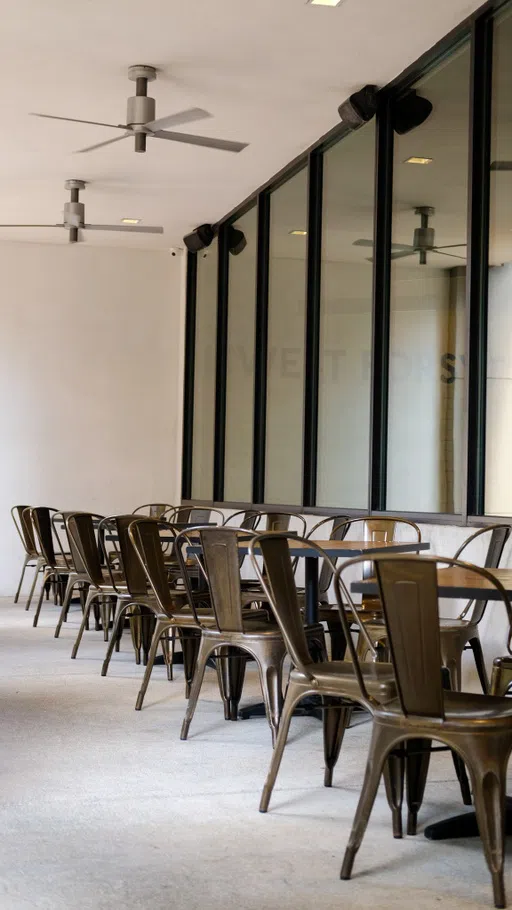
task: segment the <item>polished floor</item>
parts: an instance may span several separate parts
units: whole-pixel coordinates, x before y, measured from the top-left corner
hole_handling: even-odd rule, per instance
[[[1,806],[0,910],[134,910],[168,910],[172,908],[219,910],[324,910],[368,907],[458,910],[492,907],[491,884],[478,841],[431,843],[422,836],[393,841],[385,796],[381,789],[351,882],[339,881],[339,869],[361,783],[370,724],[362,724],[348,731],[332,789],[323,789],[321,726],[314,719],[295,719],[270,813],[262,815],[256,810],[270,755],[270,733],[265,720],[225,723],[213,671],[209,670],[188,743],[178,740],[185,705],[181,669],[177,669],[174,684],[166,681],[162,667],[156,668],[143,712],[133,711],[141,672],[133,662],[126,636],[123,652],[113,658],[109,678],[99,676],[104,647],[100,633],[86,633],[76,662],[69,658],[79,616],[73,612],[60,640],[53,639],[57,608],[45,605],[39,628],[32,629],[32,616],[5,598],[0,600]],[[421,821],[425,823],[462,810],[450,760],[443,755],[434,756]],[[259,696],[253,670],[249,670],[244,697],[246,702]],[[507,877],[509,898],[512,903],[512,856]]]

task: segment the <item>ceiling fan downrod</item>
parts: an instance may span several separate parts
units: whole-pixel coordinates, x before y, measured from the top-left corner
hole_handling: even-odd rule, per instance
[[[156,80],[157,74],[156,68],[145,65],[136,65],[129,67],[128,78],[136,84],[136,95],[128,98],[126,123],[133,129],[135,136],[135,151],[141,153],[146,152],[146,135],[145,124],[155,120],[156,110],[155,100],[147,95],[148,82]]]

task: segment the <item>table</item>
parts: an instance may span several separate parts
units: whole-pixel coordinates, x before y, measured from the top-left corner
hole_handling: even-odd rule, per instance
[[[438,569],[438,597],[489,600],[501,601],[501,595],[491,582],[475,573],[457,566]],[[441,821],[426,827],[424,834],[429,839],[437,840],[479,836],[479,832],[475,812],[470,811]],[[502,583],[508,595],[512,598],[512,569],[488,569],[487,571]],[[352,582],[351,592],[370,595],[379,593],[375,578],[362,581]],[[507,835],[512,835],[512,797],[508,796],[506,802],[505,826]]]

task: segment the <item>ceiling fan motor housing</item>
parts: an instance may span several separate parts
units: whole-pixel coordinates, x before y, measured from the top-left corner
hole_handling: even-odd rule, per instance
[[[413,246],[415,250],[431,250],[434,246],[434,229],[429,227],[420,227],[415,229],[414,233]]]
[[[72,227],[77,228],[85,223],[85,208],[83,203],[79,202],[73,202],[69,201],[64,204],[64,223],[66,227]]]

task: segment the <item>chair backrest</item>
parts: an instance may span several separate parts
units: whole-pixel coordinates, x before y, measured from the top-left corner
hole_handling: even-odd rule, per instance
[[[228,516],[224,521],[223,526],[229,526],[251,530],[256,530],[261,520],[261,513],[257,510],[248,509],[250,510],[240,510]]]
[[[347,523],[349,520],[347,516],[339,515],[335,515],[321,520],[315,524],[307,534],[307,539],[312,540],[318,539],[341,540],[345,537],[348,529]],[[332,581],[334,568],[339,560],[331,558],[332,559],[322,561],[322,566],[320,571],[318,584],[319,600],[322,604],[328,602],[328,594]],[[326,527],[331,525],[328,538],[324,538]]]
[[[358,535],[352,539],[367,542],[384,543],[394,541],[398,526],[407,526],[412,529],[412,534],[418,542],[421,542],[421,532],[418,526],[410,520],[399,518],[357,518],[348,520],[345,524],[346,530],[344,536],[351,540],[353,531]],[[373,561],[364,560],[362,571],[362,578],[370,578],[373,574]]]
[[[95,532],[93,514],[85,512],[77,512],[75,513],[66,513],[66,527],[69,539],[73,541],[79,556],[82,568],[89,577],[91,583],[96,587],[102,586],[104,580]]]
[[[484,563],[484,568],[498,568],[503,554],[504,548],[510,536],[512,528],[509,524],[494,524],[478,530],[469,537],[459,548],[453,558],[459,559],[464,550],[474,541],[482,536],[489,535],[489,542]],[[469,600],[458,618],[465,619],[471,609],[471,622],[479,622],[483,618],[487,605],[487,601],[481,600],[474,601]]]
[[[107,536],[117,536],[124,578],[130,597],[147,596],[147,584],[146,573],[134,548],[128,532],[131,524],[134,520],[133,514],[106,517],[100,524],[99,534],[104,527]],[[107,562],[113,586],[116,587],[116,580],[109,561]],[[158,532],[158,519],[150,518],[145,519],[154,524]],[[159,543],[161,551],[160,539],[158,534]]]
[[[224,523],[225,517],[223,512],[220,509],[183,506],[180,506],[171,511],[167,510],[163,517],[172,524],[187,523],[198,526],[213,523],[220,525]]]
[[[138,507],[133,510],[133,515],[142,514],[147,515],[148,517],[160,519],[167,512],[175,509],[176,507],[168,503],[149,503]]]
[[[170,534],[175,535],[171,525],[164,521],[147,518],[134,519],[132,515],[127,527],[127,533],[131,548],[139,563],[139,567],[144,575],[145,590],[147,586],[147,580],[163,613],[170,616],[173,611],[173,603],[162,548],[160,536],[160,530],[164,530]]]
[[[49,566],[56,566],[56,558],[52,528],[52,514],[59,510],[48,507],[30,507],[28,511],[42,555]],[[24,514],[28,514],[26,509]]]
[[[16,505],[11,508],[11,514],[17,531],[27,555],[32,556],[38,556],[39,554],[32,524],[30,517],[30,506],[24,505]]]
[[[59,520],[63,521],[67,541],[71,555],[74,570],[80,574],[88,574],[86,567],[82,559],[80,551],[77,546],[74,537],[69,533],[68,526],[68,520],[71,515],[79,513],[68,511],[54,514],[52,521],[54,527]],[[104,516],[92,513],[84,513],[90,514],[92,519],[100,522]],[[57,531],[56,532],[60,544],[60,537]],[[62,544],[61,551],[62,553]]]
[[[510,626],[512,622],[512,606],[503,585],[488,570],[451,558],[384,554],[375,554],[373,561],[391,658],[395,673],[399,699],[404,715],[413,715],[440,719],[444,719],[444,704],[438,597],[438,583],[437,568],[439,564],[459,567],[480,576],[497,589],[506,608]],[[364,556],[346,561],[337,571],[336,580],[352,566],[363,563]],[[341,602],[341,596],[336,589],[337,600]]]
[[[241,583],[240,578],[238,540],[242,533],[245,537],[248,532],[237,529],[223,527],[221,528],[205,528],[200,531],[200,536],[205,568],[207,574],[212,606],[218,629],[224,632],[243,632]]]
[[[293,519],[299,524],[298,532],[298,536],[305,537],[307,530],[307,521],[298,513],[281,511],[283,512],[261,512],[260,515],[266,518],[266,531],[271,532],[285,532],[289,531]]]

